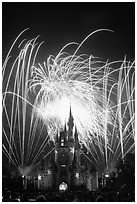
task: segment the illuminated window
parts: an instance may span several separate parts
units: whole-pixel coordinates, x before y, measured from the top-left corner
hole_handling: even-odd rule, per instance
[[[38,176],[38,180],[41,180],[42,177],[39,175]]]
[[[62,167],[66,167],[66,165],[61,165]]]

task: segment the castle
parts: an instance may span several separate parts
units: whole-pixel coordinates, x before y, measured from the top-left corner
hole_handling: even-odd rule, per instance
[[[57,190],[74,189],[77,187],[84,186],[89,190],[96,190],[98,187],[98,174],[94,166],[92,166],[91,162],[90,164],[83,154],[79,144],[78,138],[78,134],[76,126],[74,128],[74,121],[71,110],[71,106],[70,108],[70,112],[69,117],[67,124],[65,124],[64,130],[58,134],[56,135],[55,144],[54,157],[53,155],[48,163],[43,159],[38,167],[37,172],[38,177],[36,186],[40,189],[51,189],[53,188]]]

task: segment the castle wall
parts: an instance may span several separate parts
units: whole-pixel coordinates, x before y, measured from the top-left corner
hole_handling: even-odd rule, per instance
[[[45,189],[52,188],[53,178],[52,172],[48,170],[44,171],[44,172],[39,170],[38,175],[38,189]]]

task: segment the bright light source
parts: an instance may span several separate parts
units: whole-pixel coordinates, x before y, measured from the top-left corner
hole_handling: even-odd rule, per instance
[[[48,174],[51,174],[51,172],[52,171],[48,170]]]
[[[74,147],[70,147],[70,152],[73,153],[74,153]]]
[[[110,176],[107,174],[104,176],[107,178]]]
[[[41,180],[42,177],[39,175],[38,176],[38,180]]]
[[[66,165],[61,165],[61,167],[66,167]]]
[[[76,175],[76,178],[79,178],[79,173],[76,173],[75,177]]]
[[[62,191],[66,191],[68,189],[68,185],[64,182],[62,182],[59,186],[59,190]]]

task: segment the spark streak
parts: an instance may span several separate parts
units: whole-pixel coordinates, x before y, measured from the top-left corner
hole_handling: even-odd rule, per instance
[[[36,63],[38,52],[42,44],[37,43],[38,37],[30,40],[24,45],[26,40],[22,40],[18,47],[19,51],[19,55],[15,59],[11,66],[10,63],[10,55],[19,38],[24,32],[24,31],[17,37],[10,49],[4,62],[3,67],[3,116],[4,120],[3,127],[3,134],[4,140],[3,151],[12,163],[19,167],[29,166],[38,163],[44,149],[45,150],[49,140],[54,143],[56,134],[63,129],[64,125],[68,121],[70,105],[74,119],[74,123],[77,128],[79,142],[83,148],[87,149],[91,156],[91,161],[94,162],[98,169],[104,164],[104,168],[109,169],[110,163],[114,163],[116,157],[124,157],[126,153],[134,151],[134,123],[135,119],[134,96],[135,89],[134,86],[134,63],[129,62],[124,59],[124,61],[106,62],[100,61],[93,56],[88,56],[84,54],[78,55],[77,53],[85,41],[95,33],[104,30],[111,31],[107,29],[100,29],[90,34],[80,43],[71,42],[64,46],[59,52],[56,57],[50,55],[46,61],[42,63]],[[77,46],[76,50],[71,54],[65,52],[65,49],[73,45]],[[112,68],[114,64],[117,68]],[[54,148],[49,151],[50,152],[54,151]],[[42,128],[40,128],[42,122]],[[7,72],[8,78],[6,76]],[[9,68],[10,72],[8,73]]]

